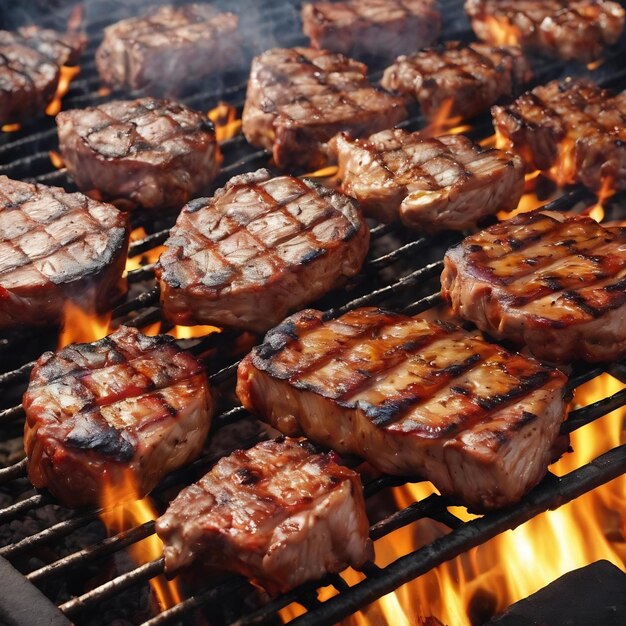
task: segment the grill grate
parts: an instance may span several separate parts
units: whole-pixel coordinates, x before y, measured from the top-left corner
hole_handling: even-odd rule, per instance
[[[280,609],[296,601],[308,610],[292,624],[332,624],[445,561],[550,508],[554,508],[626,472],[626,445],[619,446],[560,479],[549,473],[539,486],[518,504],[465,523],[448,510],[455,502],[434,494],[375,523],[369,531],[374,541],[397,529],[429,517],[450,528],[450,533],[382,568],[369,566],[362,582],[350,588],[340,575],[329,576],[319,583],[306,585],[259,607],[248,608],[239,598],[253,593],[247,581],[235,576],[225,576],[170,609],[145,622],[144,626],[183,623],[195,609],[221,602],[230,606],[217,621],[255,624],[274,619]],[[447,234],[427,239],[393,226],[375,225],[372,229],[372,249],[361,274],[347,284],[345,291],[323,299],[317,306],[335,317],[357,306],[384,305],[415,315],[442,304],[436,290],[442,255],[460,237]],[[49,580],[81,572],[99,559],[111,558],[154,533],[154,521],[146,523],[33,567],[28,556],[91,525],[98,516],[98,508],[65,513],[42,529],[0,547],[0,555],[17,565],[28,581],[47,591]],[[48,152],[57,149],[56,132],[51,118],[29,122],[19,133],[0,136],[0,173],[75,190],[64,169],[54,170]],[[64,100],[64,109],[92,105],[123,94],[101,95],[93,57],[104,25],[135,13],[144,2],[109,3],[96,0],[87,4],[87,31],[90,39],[79,76]],[[57,600],[65,616],[80,623],[123,590],[144,584],[164,570],[162,557],[82,590],[75,598]],[[23,459],[0,470],[0,490],[18,494],[13,503],[0,508],[0,530],[25,517],[34,516],[55,500],[48,494],[32,490],[25,479],[27,462]],[[158,296],[150,263],[129,273],[130,296],[113,310],[114,321],[140,327],[160,320]],[[256,48],[305,44],[297,18],[299,3],[295,0],[275,0],[266,4],[257,28]],[[193,340],[180,340],[180,344],[205,359],[214,385],[232,386],[237,365],[229,348],[240,336],[226,331]],[[13,437],[24,415],[21,405],[13,403],[23,390],[34,362],[27,360],[40,354],[44,334],[37,350],[0,375],[5,408],[0,411],[0,428]],[[218,84],[205,86],[181,100],[202,111],[213,107],[222,99],[242,110],[247,74],[232,74]],[[268,164],[268,154],[250,147],[240,135],[221,143],[225,161],[215,186],[220,186],[230,177]],[[561,431],[566,434],[626,404],[626,388],[613,395],[571,412]],[[158,499],[174,486],[177,491],[200,476],[218,459],[213,455],[207,455],[168,476],[153,494]],[[459,0],[443,0],[440,4],[444,18],[443,39],[468,39],[472,37]],[[146,227],[147,236],[131,244],[129,256],[137,258],[164,242],[171,219],[157,224],[133,215],[134,225]],[[621,65],[622,47],[608,54],[604,63],[590,74],[608,86],[618,87],[626,84],[626,72]],[[547,206],[559,212],[592,204],[594,200],[583,188],[573,187]],[[626,362],[604,367],[579,367],[570,378],[570,391],[604,372],[626,372]],[[558,62],[535,61],[537,84],[564,74],[587,72]],[[225,402],[221,413],[214,418],[213,433],[249,417],[244,408]],[[407,481],[387,475],[364,485],[367,499]],[[0,338],[0,354],[9,355],[25,336],[18,331]],[[469,135],[482,139],[493,132],[487,115],[475,121]],[[317,599],[316,588],[333,585],[338,595],[322,603]],[[253,0],[241,0],[242,14],[258,15]],[[402,125],[412,130],[425,126],[418,113]],[[626,203],[618,198],[615,205],[623,217]],[[372,80],[380,77],[380,67],[372,67]],[[238,445],[251,445],[257,440],[255,435]]]

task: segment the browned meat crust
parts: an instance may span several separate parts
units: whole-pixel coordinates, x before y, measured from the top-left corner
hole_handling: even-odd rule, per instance
[[[151,210],[180,209],[188,200],[206,191],[218,171],[221,157],[211,122],[202,114],[173,101],[144,98],[136,100],[108,102],[98,106],[61,112],[57,116],[60,149],[64,161],[78,187],[86,192],[96,189],[123,209],[139,207]]]
[[[324,574],[337,572],[349,565],[358,568],[373,557],[361,484],[357,473],[337,464],[333,454],[316,454],[310,443],[281,438],[274,441],[262,442],[247,450],[239,450],[222,459],[200,481],[183,490],[157,522],[157,532],[165,544],[164,553],[167,571],[175,571],[196,561],[201,567],[231,571],[250,577],[272,593],[283,593],[304,582],[321,578]]]
[[[448,42],[440,47],[421,51],[411,56],[401,56],[395,63],[385,70],[381,84],[390,91],[417,99],[422,113],[428,118],[433,118],[445,110],[451,116],[470,118],[485,111],[500,98],[518,92],[519,86],[532,78],[531,68],[518,47],[510,46],[497,47],[481,43],[464,45],[459,42]]]
[[[433,0],[350,0],[346,2],[315,2],[305,4],[302,9],[303,32],[310,38],[311,47],[337,52],[358,58],[376,55],[385,58],[392,58],[398,55],[412,52],[432,44],[438,36],[441,28],[441,17]]]
[[[28,472],[30,480],[38,488],[47,488],[67,506],[77,506],[98,503],[104,487],[123,484],[128,475],[133,479],[141,497],[149,492],[165,474],[195,458],[200,452],[208,432],[213,411],[213,401],[203,366],[192,356],[179,349],[169,336],[147,337],[135,329],[123,326],[117,332],[95,343],[70,345],[57,353],[47,352],[38,361],[31,375],[31,381],[22,401],[26,412],[25,449],[29,459]]]
[[[356,136],[392,127],[406,117],[406,110],[402,100],[374,87],[367,82],[367,67],[342,55],[305,48],[270,50],[255,58],[252,65],[243,115],[243,133],[250,144],[271,150],[276,164],[280,167],[316,169],[326,163],[328,141],[342,130]]]
[[[626,91],[616,95],[586,80],[565,79],[539,86],[521,96],[511,105],[493,107],[494,124],[504,146],[520,154],[528,164],[528,168],[541,170],[561,184],[580,182],[591,189],[598,190],[607,182],[614,189],[626,189]]]
[[[482,148],[463,135],[447,135],[434,138],[422,138],[419,132],[411,133],[397,129],[382,131],[366,139],[354,140],[343,134],[338,136],[336,144],[342,189],[357,200],[365,212],[383,221],[393,221],[399,218],[409,227],[431,232],[446,229],[463,229],[475,224],[478,220],[499,210],[511,210],[516,207],[523,191],[524,181],[524,166],[521,158],[499,150]]]
[[[618,3],[601,0],[466,0],[465,7],[476,35],[481,39],[494,45],[511,44],[567,60],[591,61],[601,56],[606,46],[615,44],[622,33],[625,15],[624,10]]]
[[[103,82],[108,85],[126,87],[153,95],[177,95],[187,87],[212,75],[238,68],[243,64],[242,37],[238,30],[238,16],[229,12],[220,12],[205,2],[180,6],[164,6],[152,9],[142,15],[120,21],[106,28],[103,40],[96,53],[96,64]]]
[[[0,329],[34,325],[52,325],[62,321],[66,300],[71,299],[87,311],[110,309],[113,302],[126,291],[126,281],[122,279],[128,245],[129,231],[127,217],[113,206],[92,200],[79,193],[67,193],[62,189],[12,180],[0,175]]]
[[[292,316],[266,336],[265,341],[240,362],[236,392],[244,405],[287,435],[302,434],[341,453],[359,454],[382,472],[404,475],[423,475],[443,493],[457,496],[476,509],[495,508],[513,503],[538,482],[545,473],[565,410],[563,395],[565,376],[534,361],[472,336],[455,327],[374,309],[359,309],[328,321],[320,311],[308,310]]]
[[[194,200],[183,209],[165,244],[167,248],[156,265],[156,274],[160,281],[162,306],[167,318],[177,324],[205,323],[238,327],[261,332],[277,324],[288,313],[310,303],[358,272],[368,250],[369,230],[356,205],[350,198],[309,181],[287,176],[273,178],[265,169],[253,173],[235,177],[212,197]]]
[[[565,363],[578,359],[589,361],[614,361],[626,355],[626,228],[604,228],[587,217],[566,217],[561,214],[538,212],[521,215],[471,236],[447,252],[442,280],[442,294],[456,313],[497,338],[508,339],[527,346],[538,357],[549,361]]]

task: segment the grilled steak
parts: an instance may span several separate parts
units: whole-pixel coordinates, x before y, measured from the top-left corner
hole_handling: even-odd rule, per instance
[[[626,355],[626,228],[604,227],[587,217],[567,217],[558,213],[536,212],[522,214],[469,237],[447,253],[442,278],[442,293],[455,312],[497,338],[510,340],[527,346],[537,357],[555,362],[568,362],[578,359],[589,361],[613,361]]]
[[[164,6],[152,9],[145,14],[120,21],[106,28],[103,40],[96,52],[96,64],[102,80],[106,85],[126,87],[153,95],[176,95],[210,76],[240,67],[243,63],[242,38],[238,30],[238,16],[229,12],[220,12],[208,4],[201,3],[181,6]]]
[[[272,49],[253,59],[243,115],[243,133],[250,144],[272,150],[275,163],[282,168],[318,168],[327,161],[327,142],[339,132],[347,131],[356,136],[392,127],[407,116],[403,101],[369,85],[366,77],[367,67],[342,55],[305,48]]]
[[[597,86],[589,81],[567,79],[563,81],[554,81],[525,93],[509,106],[497,106],[493,108],[494,125],[501,140],[501,145],[520,154],[528,164],[528,168],[541,170],[561,184],[580,182],[594,191],[600,189],[607,178],[613,189],[626,189],[626,91],[615,96],[610,92]]]
[[[303,32],[309,37],[312,47],[341,53],[359,58],[376,55],[385,58],[392,58],[400,54],[413,52],[433,43],[439,34],[441,26],[441,17],[435,6],[434,0],[350,0],[346,2],[315,2],[303,5],[302,12]]]
[[[411,133],[398,129],[379,132],[366,139],[354,140],[344,134],[338,136],[336,143],[342,189],[357,200],[365,213],[384,221],[392,221],[399,218],[409,227],[427,231],[466,228],[480,219],[501,209],[510,210],[516,207],[523,191],[524,181],[524,166],[520,157],[495,149],[484,149],[463,135],[447,135],[434,138],[422,138],[419,132]]]
[[[141,497],[149,492],[165,474],[195,458],[200,452],[209,430],[213,401],[203,366],[192,356],[179,349],[171,338],[166,336],[147,337],[135,329],[122,326],[113,334],[97,342],[71,345],[56,353],[47,352],[37,362],[23,400],[26,413],[25,442],[30,480],[38,488],[48,488],[60,501],[69,506],[96,504],[104,487],[120,484],[129,474]]]
[[[354,310],[335,320],[326,320],[320,311],[308,310],[298,313],[267,334],[264,343],[254,349],[239,365],[237,394],[244,405],[287,435],[302,434],[341,453],[359,454],[382,472],[404,475],[421,475],[431,480],[442,493],[457,496],[476,509],[496,508],[515,502],[544,476],[565,410],[563,398],[564,375],[537,362],[476,338],[458,328],[370,308]]]
[[[280,437],[273,441],[262,442],[247,450],[238,450],[218,462],[200,481],[183,490],[156,524],[157,532],[165,544],[164,553],[167,572],[175,571],[195,561],[205,567],[236,572],[252,578],[272,593],[285,592],[305,581],[319,579],[325,574],[337,572],[349,565],[358,568],[373,557],[360,479],[355,472],[337,464],[333,454],[317,454],[310,444]]]
[[[532,76],[529,65],[518,47],[509,46],[497,47],[481,43],[466,45],[456,42],[449,42],[440,47],[421,51],[413,55],[399,57],[394,64],[385,70],[381,84],[390,91],[418,100],[422,114],[431,119],[444,111],[449,116],[458,116],[469,118],[485,111],[501,97],[513,95],[523,83],[528,82]]]
[[[18,32],[0,31],[0,125],[17,122],[41,114],[56,93],[60,73],[60,66],[77,62],[85,42],[79,35],[62,33],[33,26],[19,28]]]
[[[95,107],[65,111],[57,115],[60,150],[65,163],[78,187],[85,192],[96,189],[122,208],[140,207],[151,210],[179,209],[186,202],[200,193],[205,192],[219,169],[220,155],[212,124],[204,115],[172,101],[145,98],[137,100],[108,102]]]
[[[475,33],[482,40],[495,45],[519,45],[527,49],[568,60],[590,61],[600,57],[606,45],[614,45],[618,40],[624,27],[624,10],[618,3],[601,0],[466,0],[465,7]]]
[[[126,290],[126,282],[122,279],[128,244],[129,230],[126,216],[110,205],[94,201],[79,193],[67,193],[59,188],[25,183],[0,176],[0,329],[22,326],[56,324],[62,320],[66,300],[71,299],[86,310],[111,308],[111,303]]]
[[[162,307],[165,315],[172,323],[189,325],[205,323],[237,327],[262,332],[275,325],[289,313],[316,299],[359,271],[368,249],[369,231],[357,207],[351,199],[312,182],[287,176],[274,178],[264,169],[253,173],[235,177],[212,197],[194,200],[183,209],[165,244],[167,248],[156,265],[156,274],[160,281]]]

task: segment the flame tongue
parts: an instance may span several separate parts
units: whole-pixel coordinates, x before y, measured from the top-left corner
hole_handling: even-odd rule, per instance
[[[224,102],[220,102],[216,107],[207,113],[208,118],[213,122],[215,129],[216,141],[220,142],[233,137],[240,132],[242,123],[241,119],[237,119],[237,111],[235,107]]]
[[[45,110],[46,114],[50,116],[55,116],[60,112],[62,104],[62,99],[68,92],[72,81],[80,72],[80,68],[77,66],[62,66],[60,69],[60,76],[56,92],[54,97]]]

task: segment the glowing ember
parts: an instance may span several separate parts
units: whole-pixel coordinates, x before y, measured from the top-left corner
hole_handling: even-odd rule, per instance
[[[240,132],[242,123],[241,119],[237,119],[237,111],[235,107],[224,102],[220,102],[216,107],[207,113],[208,118],[213,122],[217,141],[220,142],[235,136]]]
[[[111,88],[104,86],[100,87],[97,91],[98,96],[104,97],[108,97],[112,92]]]
[[[420,130],[420,134],[425,137],[435,137],[444,134],[459,134],[467,131],[471,129],[470,125],[461,125],[462,117],[461,115],[452,116],[451,113],[454,103],[454,98],[447,98],[444,102],[428,125],[424,128]]]
[[[59,349],[73,343],[91,342],[101,339],[110,333],[111,312],[110,311],[101,315],[91,312],[87,312],[71,301],[67,301],[65,306],[63,323],[57,346]]]
[[[53,166],[57,169],[61,169],[65,167],[64,161],[61,156],[58,152],[54,150],[50,150],[48,154],[51,162]]]
[[[131,473],[126,471],[121,477],[103,476],[102,511],[99,516],[111,535],[118,533],[156,519],[158,516],[149,498],[137,499],[138,492]],[[175,580],[168,581],[163,575],[150,580],[151,587],[155,595],[159,608],[162,611],[177,604],[182,600]],[[155,533],[149,537],[131,546],[129,551],[135,562],[139,565],[150,562],[162,556],[163,544]]]
[[[51,102],[48,105],[45,111],[48,116],[55,116],[61,110],[62,102],[62,98],[66,95],[69,90],[71,82],[80,72],[80,68],[77,66],[62,66],[60,69],[60,74],[59,81],[55,95]]]
[[[598,60],[588,63],[586,66],[589,71],[593,71],[595,70],[599,67],[604,64],[605,60],[606,59],[598,59]]]
[[[10,133],[19,131],[21,129],[21,125],[18,123],[15,123],[11,124],[7,124],[3,125],[0,129],[3,132]]]

